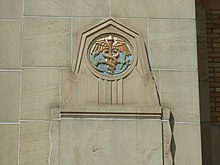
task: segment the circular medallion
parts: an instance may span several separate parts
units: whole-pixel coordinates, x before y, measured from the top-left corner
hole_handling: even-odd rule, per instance
[[[90,46],[88,54],[88,59],[90,64],[95,71],[97,74],[97,72],[103,77],[106,79],[112,79],[116,78],[120,76],[128,71],[134,59],[132,52],[132,48],[130,44],[124,39],[122,37],[111,34],[112,35],[108,35],[100,37],[92,42],[93,44]]]

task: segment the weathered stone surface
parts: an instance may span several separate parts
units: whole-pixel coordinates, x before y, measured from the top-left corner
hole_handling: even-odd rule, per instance
[[[64,69],[61,73],[62,75],[62,83],[61,91],[62,105],[68,105],[72,106],[81,105],[98,105],[98,81],[93,77],[85,75],[79,75],[75,74],[69,70]]]
[[[71,47],[70,24],[70,19],[62,19],[42,18],[44,19],[36,18],[25,18],[24,21],[23,54],[22,62],[23,66],[70,66]]]
[[[173,131],[174,137],[172,146],[173,148],[173,152],[174,156],[175,164],[187,164],[200,165],[202,164],[201,149],[201,142],[200,127],[200,123],[198,122],[194,122],[196,123],[174,123],[173,127],[174,133]]]
[[[156,0],[158,1],[152,0],[141,0],[137,1],[127,0],[119,0],[121,1],[116,0],[112,0],[111,3],[111,7],[112,15],[116,17],[138,17],[159,18],[181,18],[194,19],[195,17],[195,10],[194,1],[192,0],[180,0],[176,1],[162,0]]]
[[[149,40],[148,49],[151,66],[154,69],[174,68],[179,69],[197,69],[196,43],[196,34],[195,21],[168,20],[149,20]]]
[[[155,107],[159,107],[159,103],[156,89],[156,85],[153,79],[152,80],[152,75],[149,71],[149,73],[145,75],[139,75],[132,77],[132,76],[127,78],[123,80],[123,104],[126,105],[144,106]],[[152,108],[151,114],[152,113],[158,113],[158,111],[157,111]]]
[[[112,120],[84,119],[73,119],[71,120],[65,119],[61,121],[61,164],[69,165],[72,164],[99,165],[103,164],[110,165],[114,164],[117,165],[125,164],[128,165],[142,165],[146,164],[153,165],[162,165],[162,143],[161,138],[162,134],[161,128],[161,124],[159,120],[118,120],[110,119]]]
[[[22,78],[22,92],[21,115],[21,119],[50,119],[53,115],[54,117],[54,113],[50,110],[59,106],[59,87],[60,85],[59,80],[59,69],[23,69]]]
[[[185,121],[200,121],[199,104],[198,78],[198,74],[195,70],[195,72],[187,71],[183,71],[161,70],[160,73],[160,89],[161,89],[160,93],[162,105],[162,107],[170,107],[174,117],[175,122],[176,121],[182,122]]]
[[[160,92],[160,71],[158,70],[153,70],[152,73],[155,83],[156,87],[157,87],[157,91]]]
[[[82,30],[92,26],[96,23],[100,22],[101,20],[102,19],[94,18],[76,18],[72,19],[72,32],[73,30],[72,41],[73,41],[71,47],[72,45],[72,50],[74,50],[78,49],[79,47],[79,41]],[[74,53],[74,51],[72,53],[72,67],[75,68],[75,66],[77,58],[77,54]]]
[[[107,0],[98,0],[94,1],[88,0],[73,0],[75,1],[69,0],[37,0],[39,1],[33,0],[25,0],[24,13],[26,15],[35,15],[54,16],[108,16],[109,14],[109,1]]]
[[[164,165],[172,165],[174,161],[173,160],[173,153],[172,153],[173,151],[171,147],[172,147],[173,140],[172,142],[173,136],[173,128],[171,126],[172,122],[171,117],[171,112],[169,108],[163,108],[162,122],[163,134],[163,144],[164,160]]]
[[[0,156],[0,164],[5,165],[17,165],[18,160],[18,146],[19,130],[19,126],[17,125],[2,125],[1,123],[0,128],[0,140],[1,138],[0,145],[0,151],[1,149]]]
[[[18,122],[19,120],[19,112],[20,94],[20,72],[10,72],[4,71],[6,72],[0,72],[0,103],[1,107],[0,114],[0,122]]]
[[[20,144],[20,163],[21,165],[28,164],[39,165],[39,164],[43,165],[47,165],[48,163],[48,159],[50,146],[48,138],[49,132],[49,122],[45,123],[32,123],[22,122],[21,124],[21,128],[20,133],[21,131]]]
[[[11,19],[20,19],[22,15],[22,8],[23,0],[15,0],[17,1],[11,0],[1,0],[0,3],[0,18]]]
[[[7,21],[1,21],[0,24],[0,64],[0,68],[5,68],[9,69],[20,68],[21,64],[21,22],[19,21],[15,21],[11,22]],[[1,4],[2,1],[0,1],[0,7],[2,7]],[[0,11],[1,13],[1,8]]]
[[[148,45],[148,37],[147,33],[148,25],[148,21],[145,20],[147,19],[122,19],[118,18],[120,19],[116,19],[121,22],[128,27],[131,28],[141,35],[141,36],[143,39],[146,45],[147,43]]]
[[[50,122],[22,122],[21,124],[21,128],[20,132],[21,136],[20,141],[20,165],[30,164],[35,165],[48,165],[48,163],[55,165],[59,165],[59,121],[52,121]]]

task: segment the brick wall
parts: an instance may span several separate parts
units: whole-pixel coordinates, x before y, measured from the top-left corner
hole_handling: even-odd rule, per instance
[[[213,122],[220,122],[220,10],[207,10],[207,38],[208,56],[209,76],[209,82],[210,100],[211,120]]]

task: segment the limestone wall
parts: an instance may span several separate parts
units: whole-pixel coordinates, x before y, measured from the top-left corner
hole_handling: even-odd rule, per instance
[[[65,70],[69,70],[76,57],[74,51],[78,45],[76,45],[76,37],[81,29],[85,28],[110,16],[130,27],[142,35],[148,51],[149,60],[160,98],[162,108],[170,108],[173,116],[172,124],[173,134],[173,157],[176,165],[184,165],[188,164],[201,165],[201,148],[199,102],[196,39],[195,8],[193,0],[176,0],[172,1],[164,0],[140,0],[136,1],[132,0],[23,0],[0,0],[0,111],[0,164],[5,165],[12,165],[16,164],[23,165],[44,165],[49,164],[58,165],[60,160],[59,153],[60,144],[59,141],[60,128],[59,107],[62,100],[61,80],[65,73]]]

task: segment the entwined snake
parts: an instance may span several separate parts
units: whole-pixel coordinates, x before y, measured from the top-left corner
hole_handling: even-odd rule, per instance
[[[103,55],[105,58],[105,63],[107,64],[107,68],[109,73],[112,74],[114,73],[115,66],[117,63],[117,59],[119,55],[119,51],[117,50],[113,50],[113,51],[115,54],[111,56],[106,53],[110,51],[109,50],[105,50],[107,49],[103,50]]]

